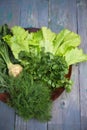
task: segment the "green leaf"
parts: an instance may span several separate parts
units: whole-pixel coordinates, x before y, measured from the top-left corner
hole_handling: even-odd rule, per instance
[[[29,39],[32,37],[31,34],[28,33],[28,31],[26,31],[22,28],[19,26],[15,26],[10,30],[12,30],[13,36],[9,35],[7,35],[3,37],[4,41],[8,42],[7,43],[10,47],[16,59],[18,59],[18,55],[20,51],[24,51],[29,52]]]
[[[79,62],[87,61],[87,54],[84,54],[82,49],[75,48],[75,49],[68,50],[65,54],[64,56],[66,61],[68,65],[68,66],[74,64],[75,64]]]
[[[32,33],[28,33],[28,31],[25,31],[22,27],[18,26],[15,26],[11,28],[13,35],[7,35],[3,37],[4,41],[8,42],[7,43],[10,47],[16,59],[18,59],[18,56],[21,51],[29,52],[33,52],[32,51],[37,55],[39,54],[43,47],[44,49],[45,47],[45,52],[52,52],[53,54],[53,41],[55,38],[56,34],[46,27],[42,27],[39,31]]]
[[[55,42],[54,46],[55,45],[56,52],[54,53],[57,55],[64,55],[68,49],[77,47],[80,43],[80,36],[77,34],[66,29],[63,30],[58,34],[56,38]]]

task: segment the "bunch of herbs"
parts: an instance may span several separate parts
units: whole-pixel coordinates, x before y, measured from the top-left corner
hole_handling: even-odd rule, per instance
[[[8,85],[8,92],[10,95],[10,99],[8,100],[8,104],[15,109],[16,113],[22,117],[26,120],[33,118],[35,118],[41,121],[46,121],[50,119],[51,118],[51,114],[52,102],[50,98],[50,90],[46,85],[46,84],[40,81],[40,80],[36,82],[33,82],[32,76],[26,71],[24,71],[20,74],[21,75],[15,78],[13,77],[8,78],[7,87]]]
[[[38,81],[39,80],[46,84],[47,84],[47,85],[52,91],[56,89],[57,88],[61,87],[65,87],[67,92],[68,90],[69,92],[69,88],[71,89],[72,82],[70,81],[72,80],[68,80],[65,76],[68,72],[68,66],[64,58],[65,57],[59,56],[54,56],[52,53],[48,52],[44,52],[44,48],[42,48],[42,50],[38,56],[33,52],[34,53],[30,52],[29,54],[25,52],[21,52],[19,55],[20,60],[21,58],[22,64],[23,66],[24,64],[24,69],[27,70],[28,73],[32,75],[34,82]]]

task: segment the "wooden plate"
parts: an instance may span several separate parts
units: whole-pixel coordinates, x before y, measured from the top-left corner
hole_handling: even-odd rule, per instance
[[[55,89],[55,92],[54,90],[51,96],[51,98],[53,101],[61,95],[65,89],[63,88],[65,87],[63,87]],[[8,102],[7,101],[9,97],[9,94],[7,93],[1,93],[0,96],[0,100],[4,102]],[[28,30],[30,32],[35,32],[39,30],[39,28],[25,28],[25,30]],[[68,74],[66,76],[69,80],[71,75],[72,70],[72,66],[70,66],[69,69]]]

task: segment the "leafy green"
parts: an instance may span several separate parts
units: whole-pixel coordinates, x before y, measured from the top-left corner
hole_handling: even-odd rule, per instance
[[[3,24],[5,25],[0,26],[0,41],[3,37],[4,36],[10,34],[12,34],[10,29],[9,28],[7,24]]]
[[[7,67],[2,57],[0,55],[0,72],[4,73],[5,74],[7,70]]]
[[[26,31],[22,28],[19,26],[14,26],[11,30],[13,35],[7,35],[3,38],[5,42],[6,41],[7,42],[11,49],[16,59],[18,59],[18,54],[19,52],[24,50],[29,51],[29,46],[28,48],[29,44],[28,46],[29,42],[29,38],[31,38],[31,34],[29,35],[28,31]]]
[[[87,61],[87,54],[84,54],[82,49],[75,48],[75,49],[68,50],[65,54],[64,57],[65,55],[65,59],[68,65],[68,66],[72,64],[79,63],[77,62]]]
[[[81,39],[79,35],[75,33],[70,31],[71,30],[63,29],[59,34],[58,33],[54,42],[54,47],[55,55],[63,56],[65,59],[68,65],[68,66],[74,64],[75,64],[79,62],[87,61],[87,54],[84,54],[82,49],[76,48],[80,45]]]
[[[47,86],[43,82],[39,81],[35,82],[31,82],[33,81],[31,75],[25,71],[24,71],[16,78],[14,78],[10,77],[8,81],[8,91],[10,95],[10,99],[8,103],[11,106],[16,110],[17,114],[24,118],[26,120],[33,118],[35,118],[41,121],[46,121],[50,119],[51,117],[51,111],[52,103],[50,99],[50,91]]]
[[[31,33],[28,33],[28,31],[25,31],[22,27],[18,26],[13,26],[11,30],[13,35],[7,35],[3,37],[4,41],[7,42],[13,53],[16,59],[20,60],[18,55],[21,51],[30,52],[28,53],[32,52],[37,56],[39,55],[43,47],[45,52],[49,52],[55,55],[64,56],[66,60],[68,65],[69,65],[79,62],[86,61],[87,59],[85,55],[86,54],[83,54],[82,52],[81,57],[85,57],[83,59],[79,58],[79,54],[77,55],[76,60],[71,59],[72,62],[68,63],[69,59],[68,58],[69,56],[67,55],[71,55],[72,51],[71,50],[75,51],[75,52],[79,53],[79,51],[74,50],[76,47],[80,45],[81,40],[79,35],[67,29],[63,29],[62,31],[57,34],[53,32],[48,28],[46,27],[42,27],[39,31]]]
[[[43,46],[45,48],[45,52],[47,52],[54,53],[54,49],[53,42],[56,36],[56,33],[52,32],[51,30],[46,27],[42,27],[41,30],[43,35],[43,39],[40,43],[42,48]]]
[[[5,43],[0,41],[0,57],[1,55],[8,67],[11,62],[9,56],[7,43],[6,45]]]
[[[0,93],[3,92],[6,90],[6,85],[4,84],[5,83],[5,78],[3,77],[3,75],[6,75],[7,72],[7,67],[5,62],[0,54]],[[1,47],[1,46],[0,46]],[[1,48],[0,49],[1,49]]]
[[[5,85],[6,81],[5,80],[7,79],[4,78],[4,74],[5,76],[7,72],[7,67],[6,62],[8,65],[9,60],[8,56],[8,52],[7,49],[8,51],[7,47],[8,48],[6,43],[5,45],[5,42],[3,40],[3,36],[8,35],[6,34],[11,34],[10,30],[7,25],[7,24],[2,25],[4,26],[0,26],[0,92],[4,92],[6,89],[6,83]]]
[[[35,53],[26,54],[25,52],[21,52],[19,56],[20,59],[21,57],[21,61],[22,61],[24,65],[24,69],[26,69],[29,74],[31,74],[34,80],[34,81],[38,81],[39,80],[45,83],[46,83],[49,88],[54,89],[59,87],[63,87],[63,85],[66,89],[67,91],[68,86],[70,89],[70,85],[73,85],[71,84],[70,84],[68,79],[64,76],[68,73],[68,66],[64,58],[65,57],[59,56],[55,56],[51,53],[47,52],[47,53],[43,50],[40,54],[40,56],[37,56],[33,54]],[[27,62],[27,64],[24,63]]]
[[[9,64],[11,64],[10,56],[12,58],[12,56],[9,55],[12,55],[10,48],[8,47],[8,45],[6,44],[6,42],[4,42],[3,38],[5,35],[11,35],[12,34],[8,26],[7,26],[7,24],[4,24],[3,26],[0,26],[0,60],[2,63],[0,64],[0,69],[2,67],[2,64],[4,65],[5,64],[7,65],[8,68]],[[3,66],[4,67],[6,68],[6,66]],[[3,63],[5,63],[3,64]]]
[[[57,55],[61,55],[61,56],[65,54],[67,50],[71,50],[69,49],[77,47],[80,43],[80,36],[77,34],[66,29],[62,30],[58,35],[57,33],[57,36],[54,43],[56,51],[55,54]]]
[[[14,26],[14,28],[13,26],[11,30],[13,34],[14,35],[7,35],[3,37],[4,41],[8,42],[7,43],[10,47],[16,59],[18,59],[18,53],[19,55],[20,51],[24,51],[28,52],[32,51],[32,48],[36,53],[36,55],[40,52],[42,47],[44,47],[46,52],[48,52],[48,51],[52,53],[53,51],[53,41],[56,35],[56,34],[49,29],[45,27],[42,27],[41,30],[40,30],[37,32],[32,33],[28,33],[28,31],[25,31],[22,27],[18,26]],[[48,49],[49,47],[49,51]]]
[[[1,72],[0,73],[0,93],[7,92],[8,92],[8,83],[7,85],[8,81],[8,76]]]

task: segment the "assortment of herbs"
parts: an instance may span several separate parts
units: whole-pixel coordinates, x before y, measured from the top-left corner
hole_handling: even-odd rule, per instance
[[[67,29],[63,29],[60,33],[57,34],[53,32],[48,28],[46,27],[42,27],[39,31],[30,33],[19,26],[15,26],[10,29],[6,24],[2,26],[0,26],[0,92],[7,92],[10,96],[7,102],[10,106],[14,108],[18,115],[22,117],[27,120],[28,119],[35,118],[41,121],[45,121],[50,120],[51,116],[51,110],[52,106],[51,95],[53,91],[57,88],[61,87],[65,87],[66,91],[69,92],[71,91],[72,81],[70,80],[65,76],[68,72],[69,66],[73,64],[87,60],[87,54],[84,54],[83,50],[78,48],[78,47],[80,43],[80,36],[77,34]]]

